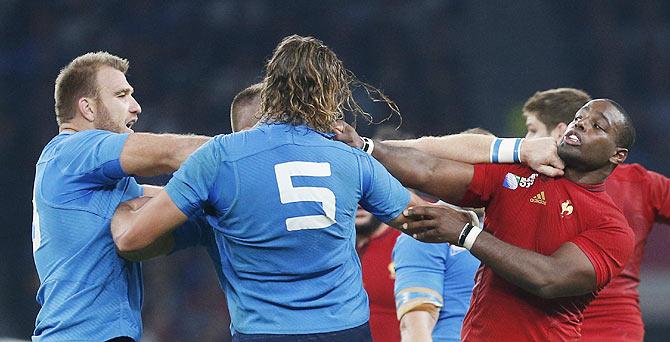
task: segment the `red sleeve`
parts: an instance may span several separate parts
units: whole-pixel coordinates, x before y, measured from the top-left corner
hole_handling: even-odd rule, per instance
[[[597,286],[600,290],[612,279],[621,272],[632,253],[634,249],[635,237],[631,228],[622,220],[623,225],[617,222],[613,219],[604,219],[603,225],[599,226],[598,228],[586,230],[570,241],[577,245],[587,256],[595,269]]]
[[[655,221],[660,222],[666,222],[670,221],[670,179],[660,174],[651,171],[647,171],[647,191],[649,204],[654,210],[655,216]]]

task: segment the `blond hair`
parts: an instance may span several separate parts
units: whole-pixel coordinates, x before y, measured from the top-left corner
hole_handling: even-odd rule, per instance
[[[56,119],[59,125],[68,122],[74,118],[76,113],[78,100],[83,97],[90,97],[94,98],[98,96],[98,87],[96,78],[97,72],[102,66],[108,66],[120,71],[125,74],[129,67],[129,61],[106,52],[95,52],[91,52],[80,56],[71,61],[68,65],[61,70],[55,82],[55,90],[54,94]]]
[[[329,132],[336,120],[343,119],[345,110],[363,116],[367,121],[372,122],[372,116],[362,109],[352,95],[352,87],[362,87],[373,101],[381,101],[386,103],[393,113],[400,114],[396,104],[377,89],[360,81],[348,70],[332,51],[319,40],[312,37],[304,37],[293,35],[285,38],[278,44],[266,67],[265,85],[261,91],[261,112],[264,116],[264,121],[268,123],[288,123],[294,125],[305,124],[318,131]]]

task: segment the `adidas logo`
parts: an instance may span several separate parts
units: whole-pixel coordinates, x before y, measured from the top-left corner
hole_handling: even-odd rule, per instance
[[[546,200],[544,192],[545,191],[541,191],[541,192],[537,194],[533,197],[530,200],[531,203],[535,203],[539,204],[546,205]]]

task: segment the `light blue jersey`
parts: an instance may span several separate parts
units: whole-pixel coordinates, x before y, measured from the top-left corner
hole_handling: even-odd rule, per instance
[[[230,269],[223,265],[227,281],[226,290],[233,327],[238,332],[249,334],[303,334],[336,331],[357,327],[369,320],[369,310],[367,296],[362,288],[361,267],[355,249],[354,219],[358,203],[385,222],[396,218],[409,203],[409,193],[379,163],[365,153],[329,139],[325,135],[303,126],[274,124],[259,126],[253,130],[216,137],[193,154],[174,175],[165,189],[177,206],[188,216],[206,207],[218,243],[224,245]]]
[[[121,336],[127,336],[139,341],[142,331],[140,313],[143,297],[143,289],[140,263],[128,262],[118,256],[110,231],[110,221],[118,204],[142,195],[143,188],[122,170],[119,159],[128,135],[98,130],[88,130],[76,133],[63,132],[52,139],[44,149],[37,163],[34,186],[32,235],[34,259],[40,281],[37,300],[42,307],[37,317],[33,341],[102,341]],[[200,244],[208,245],[213,238],[205,233],[208,227],[202,215],[195,217],[175,232],[177,249]]]
[[[399,313],[404,313],[409,308],[421,303],[431,303],[440,307],[439,316],[432,333],[433,341],[461,341],[461,329],[464,317],[469,307],[474,281],[475,274],[480,262],[465,249],[447,243],[437,244],[422,243],[406,235],[400,235],[393,250],[393,260],[396,272],[395,288],[396,306]]]

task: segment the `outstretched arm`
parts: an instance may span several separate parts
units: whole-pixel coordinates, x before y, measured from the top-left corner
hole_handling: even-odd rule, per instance
[[[496,162],[502,144],[496,144],[496,137],[476,134],[456,134],[439,137],[425,137],[409,140],[393,140],[383,141],[383,145],[387,146],[412,148],[423,152],[429,155],[443,159],[447,159],[469,164]],[[563,175],[564,162],[557,155],[557,143],[551,138],[538,138],[536,139],[520,139],[518,149],[519,161],[524,163],[541,173],[551,177]],[[334,138],[355,147],[362,148],[364,144],[357,132],[349,125],[340,120],[333,129],[338,133]],[[382,143],[374,140],[373,156],[377,157],[375,151]],[[512,160],[503,161],[499,162],[512,162]]]
[[[209,137],[193,135],[159,134],[144,133],[130,133],[125,143],[120,156],[121,167],[126,174],[141,176],[154,176],[174,172],[186,159],[190,154],[210,139]]]

